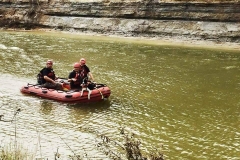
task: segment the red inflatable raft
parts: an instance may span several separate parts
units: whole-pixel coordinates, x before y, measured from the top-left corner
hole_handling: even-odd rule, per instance
[[[109,87],[104,84],[96,84],[96,87],[92,90],[85,89],[81,90],[73,90],[65,91],[50,89],[44,88],[40,86],[42,85],[28,84],[21,88],[21,92],[23,93],[41,97],[62,102],[73,103],[81,103],[96,102],[100,101],[105,100],[110,96],[111,92],[109,88]]]

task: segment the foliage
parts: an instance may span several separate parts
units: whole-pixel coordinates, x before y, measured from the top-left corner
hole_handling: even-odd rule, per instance
[[[127,159],[132,160],[148,160],[146,159],[155,160],[164,160],[163,155],[160,151],[158,151],[154,153],[151,153],[148,157],[150,158],[147,158],[142,155],[140,147],[141,143],[139,140],[134,138],[134,134],[129,135],[125,133],[123,129],[121,129],[121,134],[123,134],[125,138],[125,143],[124,143],[126,154]]]
[[[142,153],[142,151],[140,147],[142,143],[141,142],[139,139],[135,138],[136,135],[132,133],[126,132],[127,131],[123,128],[121,128],[120,131],[120,135],[119,139],[115,140],[113,140],[106,136],[101,134],[99,135],[101,140],[102,141],[98,142],[97,147],[110,158],[113,159],[119,159],[138,160],[164,160],[163,154],[161,150],[157,149],[153,152],[148,155],[145,154],[147,153]],[[89,129],[86,130],[90,131]]]

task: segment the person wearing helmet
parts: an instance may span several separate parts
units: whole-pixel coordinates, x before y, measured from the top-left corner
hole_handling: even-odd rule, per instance
[[[68,80],[68,82],[70,82],[71,89],[80,89],[81,85],[80,80],[80,76],[79,71],[80,67],[80,63],[74,63],[73,67],[74,67],[73,71],[69,73]]]
[[[48,60],[46,63],[46,67],[41,70],[40,73],[41,73],[43,78],[42,79],[42,87],[53,89],[59,90],[63,90],[62,84],[59,83],[55,81],[56,79],[55,73],[52,67],[53,66],[53,62],[52,60]]]
[[[89,68],[86,64],[86,62],[85,58],[81,58],[79,64],[80,62],[80,76],[82,80],[82,83],[86,83],[85,84],[89,81],[93,81],[92,82],[94,81],[92,73],[91,73]]]

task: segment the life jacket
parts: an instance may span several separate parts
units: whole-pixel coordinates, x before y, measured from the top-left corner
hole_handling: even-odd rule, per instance
[[[76,81],[72,83],[75,85],[80,85],[80,74],[77,72],[75,72],[75,77],[73,77],[77,80]]]

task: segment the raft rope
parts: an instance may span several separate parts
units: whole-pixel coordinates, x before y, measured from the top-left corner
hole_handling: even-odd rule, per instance
[[[80,98],[83,94],[83,91],[88,91],[88,99],[90,99],[90,96],[92,92],[93,91],[88,88],[83,88],[85,89],[81,91]],[[101,95],[102,97],[103,100],[104,98],[104,97],[102,93],[99,89],[100,88],[95,87],[95,89],[97,89]],[[104,86],[104,85],[103,84],[103,86]]]
[[[104,97],[101,91],[97,88],[96,89],[98,90],[102,97],[103,100],[104,98]]]

